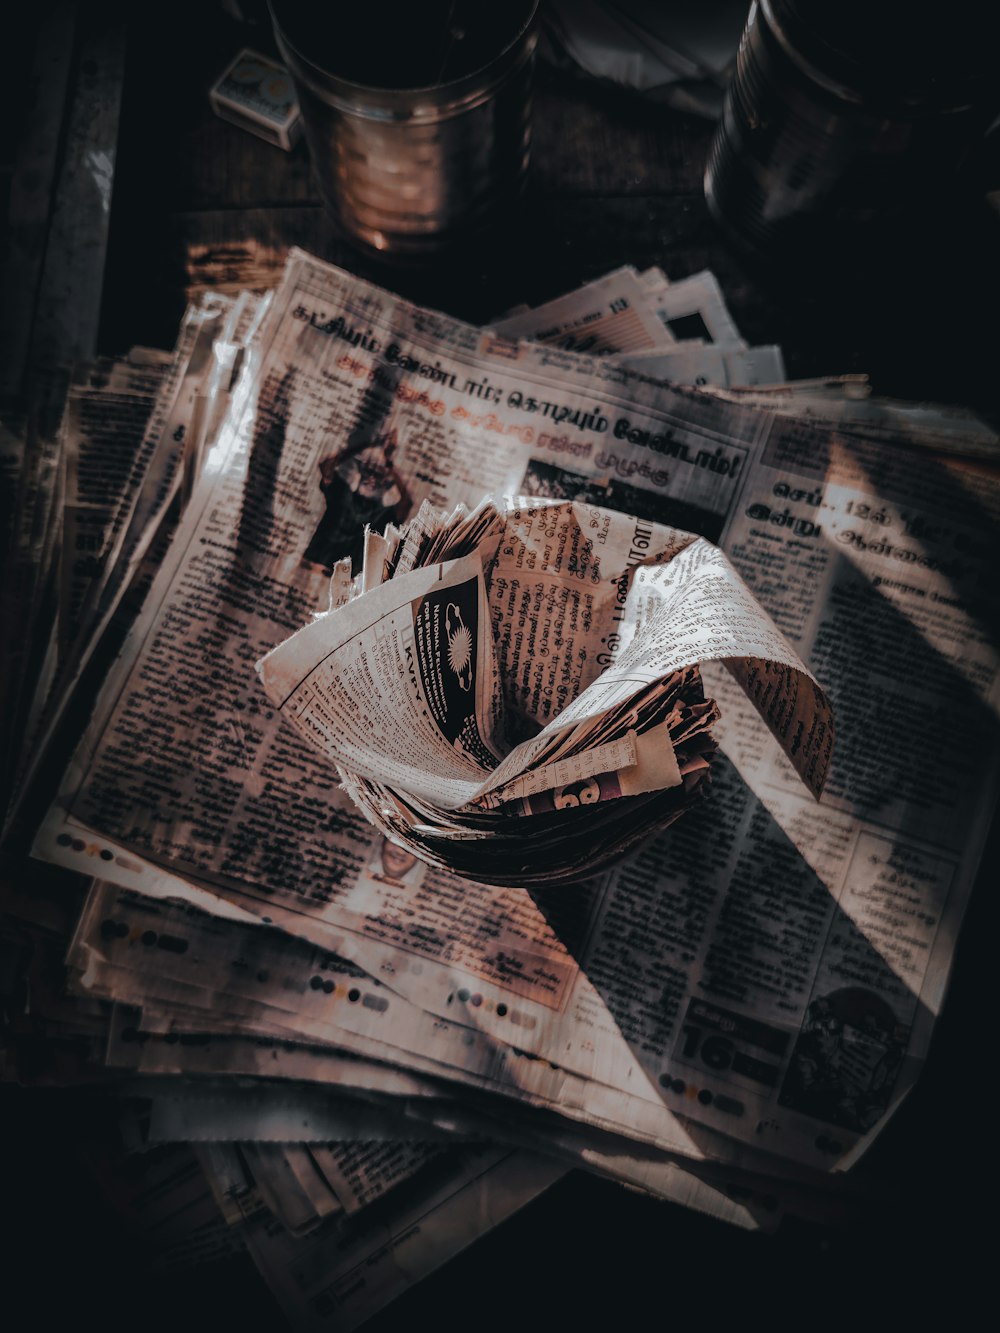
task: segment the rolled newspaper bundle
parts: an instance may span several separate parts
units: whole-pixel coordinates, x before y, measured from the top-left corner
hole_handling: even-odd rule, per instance
[[[704,693],[700,665],[721,660],[742,685],[809,789],[819,797],[833,750],[833,717],[824,692],[716,546],[693,534],[584,504],[524,498],[441,514],[426,503],[408,526],[366,533],[363,572],[353,580],[349,561],[338,566],[331,580],[331,607],[257,663],[267,693],[278,709],[336,763],[345,789],[372,824],[423,860],[483,883],[529,885],[582,877],[609,864],[683,813],[704,791],[716,745],[710,732],[720,710]]]

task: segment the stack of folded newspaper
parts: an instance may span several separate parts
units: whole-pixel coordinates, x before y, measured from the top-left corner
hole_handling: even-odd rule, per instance
[[[997,479],[961,456],[996,457],[997,436],[964,413],[877,400],[858,376],[785,385],[779,349],[745,347],[709,274],[680,281],[623,269],[546,306],[477,330],[294,252],[273,294],[207,298],[186,315],[173,357],[143,352],[78,374],[59,430],[6,418],[1,460],[20,488],[6,524],[4,745],[11,773],[2,937],[9,1078],[120,1090],[125,1143],[182,1193],[156,1192],[188,1226],[160,1258],[186,1262],[247,1246],[296,1327],[352,1326],[574,1166],[746,1227],[776,1225],[783,1212],[834,1218],[851,1204],[844,1177],[918,1076],[995,799]],[[681,803],[712,760],[707,795],[662,833],[604,864],[604,851],[632,843],[616,812]],[[653,765],[650,793],[603,801],[606,786]],[[451,719],[449,769],[427,715]]]

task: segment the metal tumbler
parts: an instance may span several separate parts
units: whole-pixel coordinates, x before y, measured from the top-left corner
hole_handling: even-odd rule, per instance
[[[990,63],[997,49],[987,40],[987,19],[996,7],[959,0],[937,11],[919,12],[903,0],[754,0],[740,45],[735,72],[707,165],[705,188],[710,211],[732,236],[760,254],[791,256],[804,253],[803,241],[844,235],[870,223],[905,219],[915,208],[927,211],[949,188],[967,150],[989,121]]]
[[[270,0],[276,40],[296,86],[315,173],[328,210],[349,239],[393,259],[434,255],[498,218],[523,190],[529,157],[531,88],[537,33],[538,0],[488,7],[457,3],[432,5],[371,4],[365,11],[340,3],[301,4]]]

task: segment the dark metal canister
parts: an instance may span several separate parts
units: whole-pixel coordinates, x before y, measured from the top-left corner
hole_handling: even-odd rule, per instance
[[[757,252],[781,255],[785,244],[899,216],[947,191],[967,150],[988,119],[986,51],[986,31],[969,0],[958,0],[954,12],[946,7],[929,19],[901,0],[754,0],[740,46],[735,70],[704,178],[710,212],[732,234]]]
[[[450,79],[443,59],[444,80],[415,87],[398,86],[407,81],[406,51],[394,53],[393,87],[358,80],[353,67],[325,58],[323,50],[303,50],[294,24],[288,21],[298,7],[271,0],[276,40],[297,88],[314,170],[328,209],[348,237],[392,258],[432,255],[495,219],[523,190],[529,157],[531,92],[539,0],[522,0],[507,7],[503,44],[475,68]],[[366,79],[380,79],[377,59],[359,68]],[[389,5],[382,39],[387,47],[394,39]],[[415,61],[413,78],[422,78]]]

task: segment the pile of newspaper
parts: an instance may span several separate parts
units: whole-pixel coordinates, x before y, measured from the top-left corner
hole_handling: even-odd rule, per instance
[[[21,488],[7,523],[4,743],[11,770],[3,934],[8,1077],[43,1084],[87,1083],[122,1093],[122,1133],[149,1173],[183,1183],[187,1229],[160,1256],[182,1262],[246,1245],[296,1328],[350,1327],[576,1166],[746,1227],[774,1226],[784,1212],[831,1219],[851,1205],[851,1168],[915,1081],[926,1052],[993,809],[997,771],[997,477],[974,458],[996,457],[996,435],[964,413],[877,400],[858,377],[785,385],[779,349],[745,347],[709,274],[680,282],[623,269],[547,306],[477,330],[294,252],[273,294],[209,298],[186,315],[173,356],[144,352],[79,373],[59,429],[6,421],[3,460]],[[407,712],[365,707],[370,673],[391,671],[396,647],[378,625],[330,677],[380,765],[364,768],[358,748],[322,753],[266,694],[255,665],[291,636],[333,623],[470,553],[511,522],[522,535],[498,548],[525,584],[482,623],[518,649],[518,697],[502,701],[547,726],[545,658],[571,639],[612,681],[655,641],[665,652],[628,690],[670,680],[663,706],[699,707],[693,680],[670,677],[694,664],[721,713],[707,794],[664,832],[598,872],[563,884],[492,859],[493,838],[463,841],[477,883],[451,873],[417,836],[427,803],[408,795],[404,820],[391,764],[426,746]],[[603,586],[636,593],[628,634],[572,596],[549,611],[527,557],[575,540],[576,555],[612,547]],[[727,578],[677,580],[698,647],[675,664],[655,627],[656,571],[697,564],[714,542],[795,651],[742,603],[717,601]],[[326,742],[349,743],[344,721],[309,690],[309,710]],[[703,538],[650,565],[666,527]],[[821,682],[838,720],[835,751],[825,700],[794,656]],[[482,504],[489,495],[523,497],[509,509]]]

